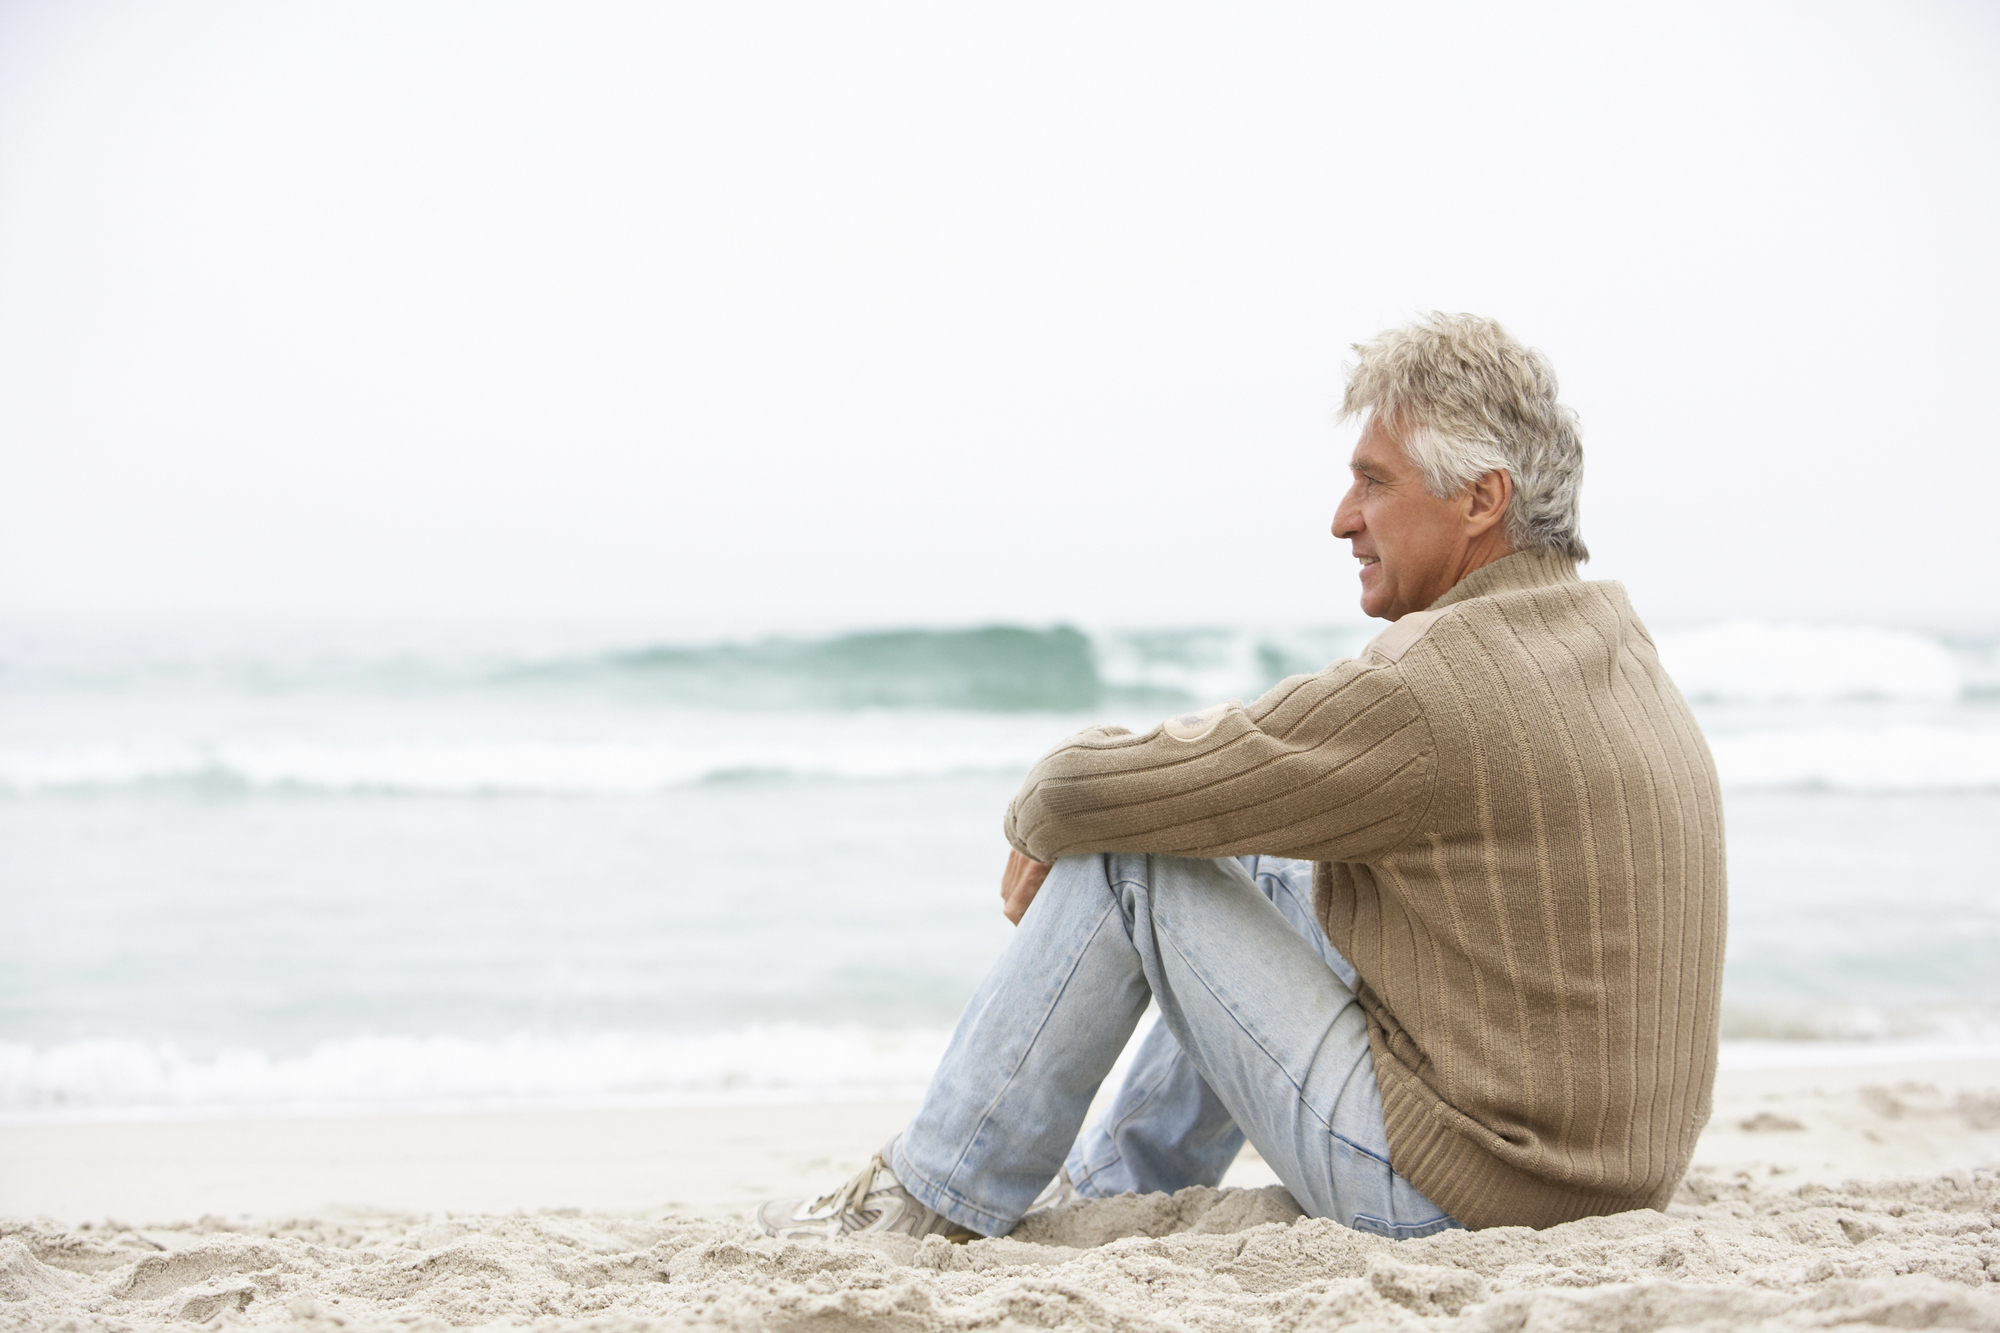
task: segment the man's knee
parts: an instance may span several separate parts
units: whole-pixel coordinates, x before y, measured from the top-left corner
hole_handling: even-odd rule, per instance
[[[1109,863],[1115,853],[1079,853],[1059,858],[1054,862],[1045,885],[1083,883],[1099,886],[1109,882]]]
[[[1173,917],[1175,907],[1192,899],[1207,900],[1212,907],[1218,896],[1241,892],[1263,896],[1251,875],[1238,858],[1188,858],[1159,854],[1107,852],[1078,854],[1056,860],[1036,899],[1047,897],[1067,903],[1077,899],[1107,893],[1116,902],[1129,927],[1140,917],[1153,917],[1163,911]]]
[[[1026,925],[1036,916],[1045,917],[1082,899],[1103,895],[1109,886],[1108,860],[1111,854],[1083,853],[1057,858],[1037,890],[1020,924]]]
[[[1178,908],[1200,904],[1213,908],[1222,900],[1238,894],[1259,895],[1258,886],[1238,858],[1192,858],[1158,854],[1111,854],[1104,857],[1105,876],[1112,893],[1124,903],[1129,916],[1135,911],[1176,915]]]

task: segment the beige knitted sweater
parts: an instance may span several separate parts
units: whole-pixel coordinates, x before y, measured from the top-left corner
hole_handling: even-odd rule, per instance
[[[1550,1224],[1668,1202],[1711,1109],[1726,910],[1722,809],[1713,762],[1695,721],[1617,582],[1582,582],[1566,557],[1526,551],[1473,572],[1428,610],[1401,618],[1355,659],[1284,681],[1248,707],[1233,702],[1170,720],[1144,735],[1097,727],[1069,740],[1036,765],[1006,816],[1008,841],[1041,862],[1079,852],[1126,851],[1209,857],[1257,853],[1316,860],[1316,909],[1332,941],[1358,971],[1395,1168],[1469,1227]]]

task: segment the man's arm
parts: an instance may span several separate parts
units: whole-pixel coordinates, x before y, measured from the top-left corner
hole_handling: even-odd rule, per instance
[[[1428,803],[1436,760],[1428,724],[1395,663],[1377,659],[1341,662],[1315,675],[1289,678],[1247,708],[1231,703],[1170,719],[1143,735],[1096,727],[1068,740],[1036,765],[1008,810],[1005,833],[1016,852],[1029,862],[1051,863],[1065,854],[1124,851],[1207,857],[1260,853],[1318,860],[1363,860],[1390,850],[1414,832]]]

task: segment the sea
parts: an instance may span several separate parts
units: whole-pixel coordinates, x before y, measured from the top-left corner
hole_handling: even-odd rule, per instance
[[[1279,678],[1355,653],[1371,626],[1094,629],[1057,623],[691,639],[627,633],[0,627],[0,1123],[913,1098],[928,1079],[959,1009],[1010,936],[997,901],[1005,804],[1036,756],[1091,721],[1142,728],[1187,707],[1256,696]],[[1735,620],[1659,633],[1661,655],[1700,716],[1726,787],[1731,900],[1723,1059],[1740,1066],[2000,1052],[2000,636]]]

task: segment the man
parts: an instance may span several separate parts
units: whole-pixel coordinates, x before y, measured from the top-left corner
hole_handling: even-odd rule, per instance
[[[1362,609],[1393,624],[1355,659],[1282,682],[1248,707],[1234,701],[1171,719],[1141,736],[1102,726],[1072,738],[1036,764],[1007,813],[1003,904],[1020,931],[968,1006],[917,1117],[847,1188],[816,1201],[765,1205],[758,1218],[771,1235],[1004,1234],[1038,1202],[1217,1183],[1246,1135],[1307,1212],[1381,1235],[1414,1237],[1452,1226],[1536,1225],[1667,1203],[1711,1105],[1725,917],[1722,809],[1708,748],[1619,584],[1579,580],[1581,442],[1548,363],[1488,319],[1438,315],[1359,346],[1342,416],[1366,416],[1333,528],[1361,563]],[[1094,1093],[1152,998],[1161,1012],[1105,1122],[1076,1137]]]

